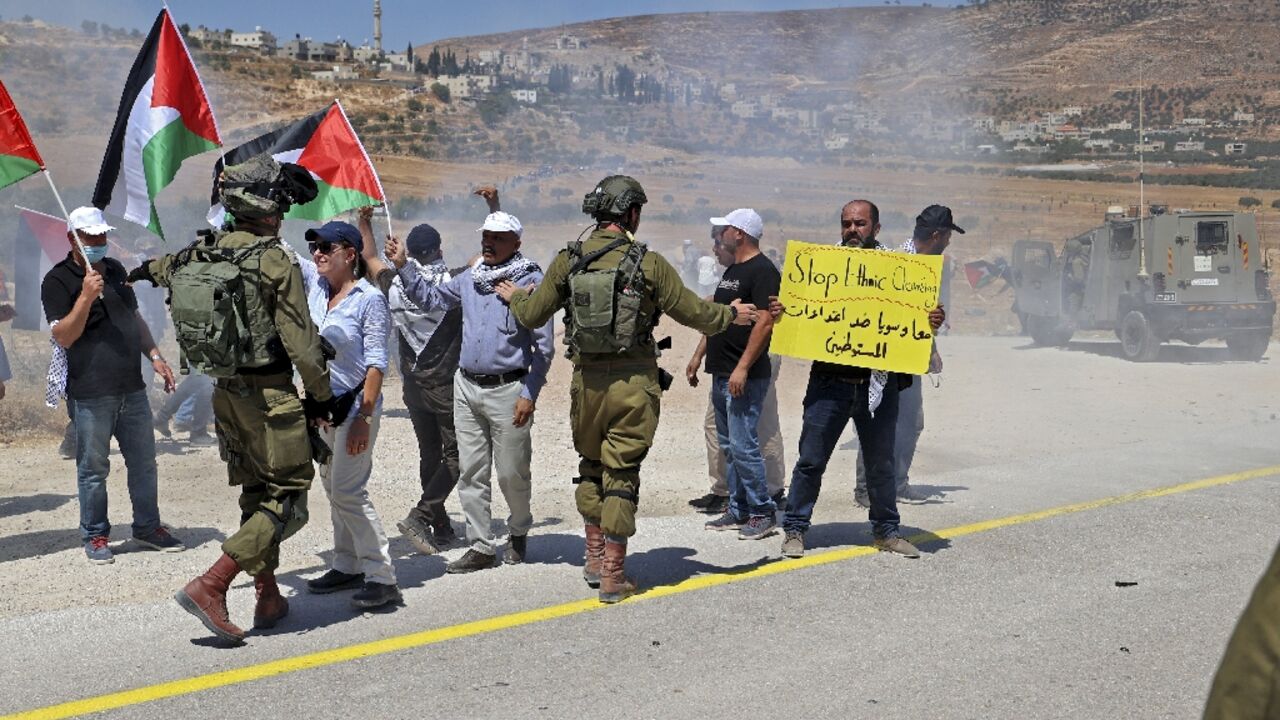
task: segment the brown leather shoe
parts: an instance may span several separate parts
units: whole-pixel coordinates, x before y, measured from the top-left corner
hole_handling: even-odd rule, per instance
[[[634,581],[625,575],[625,568],[626,544],[607,540],[605,543],[599,592],[599,600],[604,603],[616,603],[636,592],[637,587]]]
[[[240,568],[234,559],[224,553],[206,573],[194,579],[175,595],[175,599],[182,608],[198,618],[208,630],[224,641],[237,644],[243,643],[245,632],[230,622],[226,604],[226,594],[234,578],[240,572]]]
[[[289,602],[280,594],[276,579],[273,571],[266,571],[255,576],[256,603],[253,628],[258,629],[271,629],[289,613]]]
[[[600,588],[601,580],[601,574],[605,548],[605,537],[602,529],[598,524],[585,523],[585,554],[583,572],[583,577],[590,588]]]

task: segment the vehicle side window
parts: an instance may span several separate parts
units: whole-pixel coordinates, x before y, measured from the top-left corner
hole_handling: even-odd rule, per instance
[[[1110,243],[1109,248],[1111,260],[1123,260],[1131,257],[1135,244],[1134,224],[1114,225],[1110,228]]]
[[[1225,254],[1228,249],[1228,224],[1224,222],[1197,222],[1196,249],[1197,254]]]

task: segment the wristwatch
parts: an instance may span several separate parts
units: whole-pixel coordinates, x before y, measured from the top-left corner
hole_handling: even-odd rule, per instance
[[[739,315],[738,308],[733,305],[728,305],[731,313],[731,322],[736,321]]]
[[[151,362],[163,361],[163,357],[158,353],[156,353],[149,356]]]
[[[371,416],[362,412],[357,412],[354,419],[363,420],[367,424],[371,424]]]

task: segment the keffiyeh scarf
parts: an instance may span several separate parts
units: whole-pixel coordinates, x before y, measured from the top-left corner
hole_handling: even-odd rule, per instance
[[[883,398],[884,391],[889,379],[889,372],[880,370],[872,370],[868,385],[868,413],[873,417]],[[876,240],[874,249],[881,250],[889,250],[886,246]],[[851,247],[862,247],[859,245],[850,245],[846,243],[841,243]],[[911,245],[910,252],[914,253],[914,245]]]
[[[404,290],[402,279],[397,275],[388,292],[389,307],[393,322],[401,336],[413,351],[416,356],[421,354],[443,318],[445,311],[441,310],[424,311],[408,297]],[[447,267],[443,261],[424,264],[412,258],[408,258],[407,262],[432,285],[438,285],[450,281],[450,274]]]
[[[46,379],[46,390],[45,399],[47,407],[54,408],[58,407],[58,399],[66,397],[66,387],[68,371],[67,351],[51,336],[50,340],[52,351]],[[56,326],[59,321],[51,323],[50,329]]]
[[[516,282],[530,273],[542,271],[537,263],[524,257],[518,250],[506,261],[497,265],[485,265],[482,260],[477,262],[471,269],[474,286],[477,293],[482,295],[493,294],[494,286],[505,280]]]

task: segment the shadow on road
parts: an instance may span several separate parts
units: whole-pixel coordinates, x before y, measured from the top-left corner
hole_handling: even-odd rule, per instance
[[[37,531],[4,537],[0,537],[0,563],[42,556],[82,547],[79,530],[74,528]],[[215,528],[203,527],[193,528],[171,527],[173,534],[185,544],[188,549],[198,547],[208,542],[221,542],[225,537],[223,532]],[[122,555],[137,552],[156,552],[133,542],[128,536],[129,530],[127,524],[115,529],[115,537],[110,546],[113,554]]]
[[[30,496],[0,497],[0,518],[17,516],[29,513],[52,511],[77,498],[74,494],[66,495],[46,493],[42,493]]]
[[[871,546],[874,538],[869,522],[837,522],[831,523],[814,524],[804,536],[806,550],[864,545]],[[903,524],[899,530],[902,536],[911,540],[923,554],[931,554],[951,548],[951,541],[940,537],[927,530]]]

